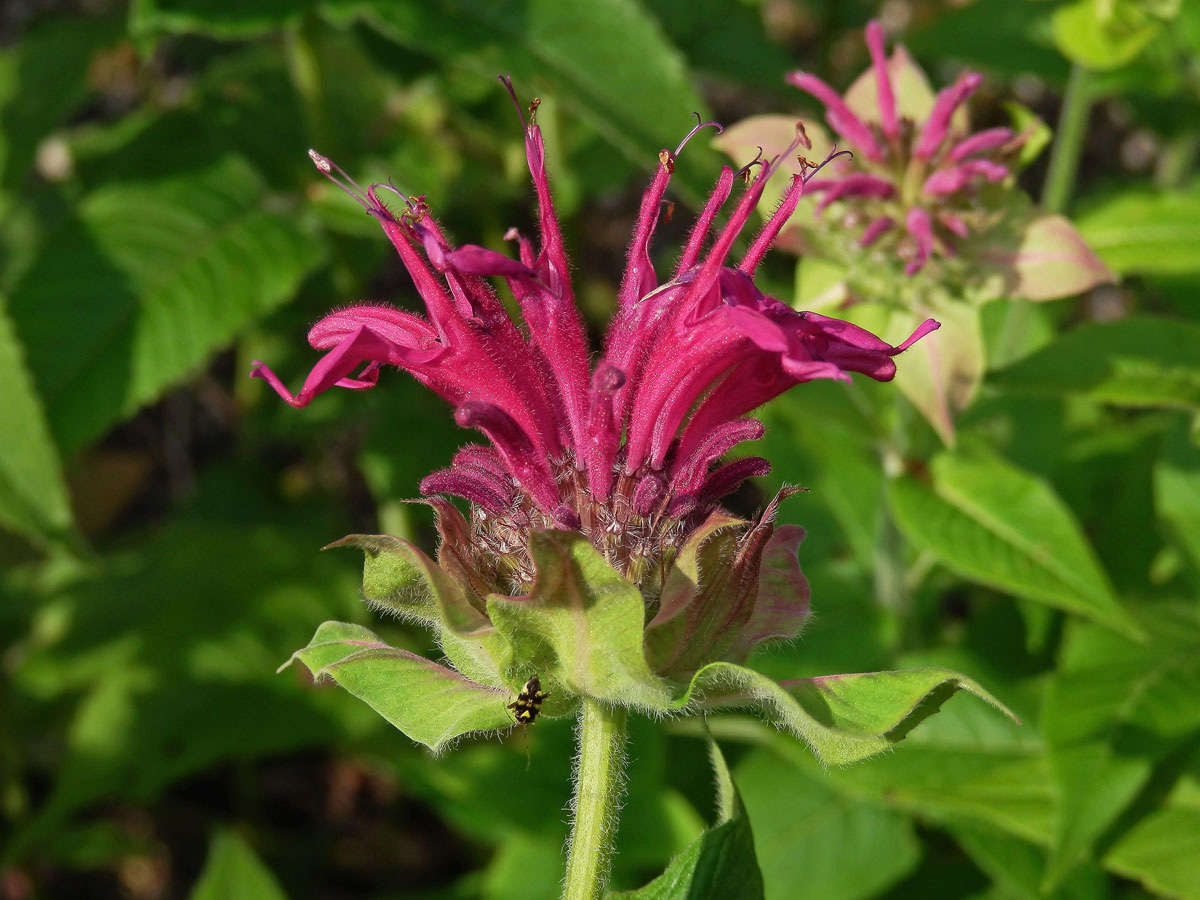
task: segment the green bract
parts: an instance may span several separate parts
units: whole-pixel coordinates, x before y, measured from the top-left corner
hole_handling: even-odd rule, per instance
[[[804,531],[795,526],[775,526],[768,515],[752,524],[717,511],[695,530],[666,569],[660,589],[650,598],[612,567],[584,535],[567,530],[537,529],[530,532],[529,552],[536,578],[525,595],[509,596],[489,589],[462,542],[470,527],[449,503],[435,502],[443,542],[436,562],[408,541],[390,536],[352,535],[333,546],[358,546],[365,554],[364,595],[369,603],[433,628],[448,666],[388,645],[362,626],[327,621],[295,656],[317,677],[327,676],[364,701],[411,738],[437,752],[462,735],[510,728],[516,722],[507,706],[534,673],[550,693],[541,715],[556,717],[574,713],[582,697],[659,716],[746,707],[805,742],[823,761],[843,765],[891,747],[960,688],[1005,709],[975,682],[944,668],[831,676],[778,682],[740,664],[759,642],[795,638],[808,615],[808,587],[795,556]]]

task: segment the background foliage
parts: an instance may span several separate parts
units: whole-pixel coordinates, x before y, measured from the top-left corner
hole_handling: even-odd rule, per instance
[[[768,408],[769,491],[785,478],[812,489],[784,509],[810,532],[800,552],[818,616],[801,643],[763,654],[754,665],[777,678],[943,664],[976,678],[1025,720],[1019,727],[969,698],[952,700],[893,753],[846,769],[824,769],[794,743],[746,717],[712,719],[745,806],[767,898],[1200,898],[1200,308],[1200,180],[1200,5],[1158,0],[834,3],[817,0],[507,0],[497,3],[362,0],[136,1],[5,5],[0,20],[0,593],[0,898],[536,898],[557,896],[571,751],[570,722],[544,720],[526,737],[466,744],[435,762],[352,698],[275,668],[328,617],[363,623],[400,647],[433,654],[427,635],[373,618],[359,601],[359,555],[317,549],[348,532],[388,531],[431,542],[427,510],[398,503],[464,439],[438,401],[398,375],[368,394],[330,394],[298,414],[246,376],[253,357],[296,379],[314,357],[302,341],[306,325],[333,304],[361,297],[408,303],[412,293],[373,222],[315,174],[304,152],[313,145],[355,174],[425,195],[457,239],[496,246],[507,227],[532,222],[519,126],[494,74],[510,71],[523,95],[539,95],[558,197],[592,326],[606,320],[642,181],[699,111],[730,122],[756,112],[816,113],[780,76],[799,65],[844,87],[866,62],[859,29],[879,13],[940,84],[968,65],[988,76],[974,113],[986,125],[1013,96],[1055,125],[1064,90],[1080,93],[1079,174],[1046,202],[1066,210],[1122,283],[1049,304],[1000,299],[981,310],[989,369],[950,449],[884,386],[810,384]],[[694,722],[635,722],[615,886],[648,883],[718,814],[714,840],[746,844],[745,819],[713,791],[705,741]],[[680,160],[676,200],[694,206],[715,173],[719,156],[698,140]],[[878,448],[898,416],[910,439],[904,466],[884,474]],[[794,260],[779,256],[765,276],[777,296],[792,297]],[[1045,159],[1025,170],[1022,186],[1040,196]],[[680,215],[657,242],[668,255],[688,217]]]

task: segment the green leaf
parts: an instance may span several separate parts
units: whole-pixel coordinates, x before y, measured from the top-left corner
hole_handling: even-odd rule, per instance
[[[1161,458],[1154,466],[1154,502],[1156,511],[1181,549],[1187,554],[1196,573],[1200,574],[1200,451],[1179,428],[1167,434]]]
[[[1117,68],[1133,60],[1153,38],[1162,24],[1145,15],[1137,3],[1130,0],[1075,0],[1056,8],[1053,19],[1053,31],[1055,40],[1062,53],[1079,65],[1100,70]]]
[[[73,519],[68,495],[57,450],[49,434],[44,410],[26,366],[22,350],[7,314],[4,298],[0,296],[0,408],[0,420],[7,424],[0,432],[0,524],[41,541],[57,541],[66,538],[71,531]]]
[[[1053,825],[1055,798],[1036,729],[1028,726],[1019,726],[977,703],[955,697],[892,752],[876,758],[869,765],[827,770],[829,778],[856,796],[864,796],[936,822],[970,822],[996,828],[1040,845],[1048,844]],[[809,762],[797,752],[797,764]]]
[[[1070,511],[1048,483],[991,454],[941,453],[931,461],[929,482],[904,474],[890,483],[887,497],[898,527],[914,545],[935,555],[944,565],[967,578],[1095,620],[1128,635],[1139,635],[1139,628],[1118,602],[1106,576]]]
[[[768,900],[863,900],[880,895],[916,867],[921,852],[913,824],[905,815],[855,797],[819,772],[811,772],[766,750],[755,750],[740,761],[736,773],[750,819],[754,824],[754,840]]]
[[[271,677],[283,646],[300,646],[312,633],[307,623],[351,615],[362,608],[355,597],[356,567],[348,557],[314,552],[330,529],[327,512],[298,504],[279,506],[271,470],[245,466],[212,466],[203,474],[189,506],[107,556],[102,567],[84,567],[65,578],[45,570],[38,580],[49,580],[39,606],[56,624],[37,639],[20,643],[22,659],[8,683],[16,702],[12,726],[20,735],[55,734],[62,748],[55,766],[53,788],[8,844],[12,859],[59,836],[71,811],[99,803],[152,802],[165,785],[210,766],[294,751],[383,726],[370,710],[331,691],[313,691],[308,676]],[[6,640],[20,641],[27,625],[14,628],[11,616],[1,628]],[[15,597],[6,591],[2,606],[11,611]]]
[[[241,39],[259,36],[297,22],[312,6],[311,0],[243,0],[236,4],[215,4],[197,0],[135,0],[130,11],[129,25],[130,33],[136,40],[151,41],[163,34],[200,34],[223,39]]]
[[[395,3],[378,0],[329,0],[324,6],[325,14],[364,18],[390,38],[421,53],[465,65],[491,79],[498,71],[511,73],[523,98],[541,91],[581,115],[628,158],[648,169],[660,147],[674,147],[691,126],[691,111],[703,113],[707,105],[691,85],[682,54],[669,42],[654,19],[635,0],[513,0],[484,4],[464,0]],[[680,157],[678,188],[696,195],[711,182],[705,148],[695,145]]]
[[[1107,877],[1099,867],[1090,865],[1076,869],[1069,883],[1051,892],[1044,891],[1041,884],[1046,854],[1039,848],[1017,837],[992,829],[955,823],[948,830],[972,861],[990,877],[1006,900],[1090,900],[1108,896],[1105,889]]]
[[[675,857],[662,875],[638,890],[609,894],[613,900],[706,900],[711,897],[732,900],[763,900],[763,879],[755,858],[754,837],[740,797],[719,747],[709,738],[709,751],[717,781],[718,819],[716,824],[693,841],[682,853]]]
[[[1195,853],[1196,837],[1200,832],[1200,753],[1193,752],[1186,772],[1157,807],[1118,838],[1102,860],[1106,867],[1122,875],[1139,880],[1149,889],[1161,895],[1182,900],[1200,900],[1200,854]]]
[[[493,594],[486,599],[489,618],[511,643],[514,659],[536,670],[547,670],[573,694],[584,694],[612,703],[661,710],[668,708],[671,698],[666,684],[649,671],[643,651],[644,603],[641,592],[615,571],[583,534],[565,531],[531,531],[529,549],[535,570],[535,585],[526,597],[510,597]],[[509,672],[510,677],[523,681],[532,671]]]
[[[307,646],[297,651],[284,667],[298,658],[316,678],[329,676],[352,695],[364,701],[399,730],[436,753],[464,734],[503,729],[515,724],[507,705],[513,698],[505,691],[474,683],[450,669],[412,653],[389,646],[363,626],[337,622],[322,623]]]
[[[234,831],[222,830],[214,835],[210,845],[209,854],[199,879],[189,896],[189,900],[286,900],[286,896],[268,868],[261,861],[247,842]]]
[[[1011,712],[976,682],[949,669],[930,667],[902,671],[836,675],[777,682],[749,668],[718,661],[702,668],[674,706],[694,711],[734,707],[755,707],[765,719],[804,741],[821,761],[836,766],[858,761],[890,748],[905,738],[914,727],[933,714],[959,689],[971,693],[1011,716]]]
[[[1080,234],[1109,266],[1122,274],[1188,274],[1200,271],[1200,257],[1194,250],[1200,243],[1200,181],[1182,190],[1159,192],[1144,188],[1130,189],[1085,206],[1076,219]]]
[[[53,234],[11,294],[10,313],[28,352],[28,363],[46,404],[51,430],[64,455],[74,451],[193,371],[248,324],[291,298],[305,275],[321,262],[322,247],[297,227],[294,216],[268,211],[266,187],[257,173],[237,158],[227,157],[202,170],[146,182],[109,184],[94,191],[80,202],[77,217]]]
[[[1069,636],[1058,671],[1048,684],[1042,718],[1048,756],[1059,794],[1058,816],[1045,882],[1051,886],[1062,880],[1143,788],[1158,762],[1183,739],[1200,729],[1200,706],[1193,701],[1200,692],[1200,618],[1186,606],[1158,608],[1141,616],[1153,641],[1146,645],[1132,644],[1096,626],[1080,626]]]
[[[1136,316],[1113,322],[1084,324],[1068,332],[1053,343],[1021,361],[990,376],[995,385],[1015,392],[1037,394],[1074,394],[1122,406],[1200,409],[1200,325],[1163,318]]]

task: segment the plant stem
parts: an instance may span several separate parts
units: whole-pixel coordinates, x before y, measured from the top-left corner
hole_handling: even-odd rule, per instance
[[[612,707],[585,696],[581,709],[578,734],[579,746],[575,776],[574,815],[568,853],[563,900],[599,900],[605,893],[612,847],[616,833],[620,800],[624,787],[625,746],[627,729],[625,709]]]
[[[1091,92],[1089,87],[1090,71],[1078,64],[1073,64],[1067,84],[1042,196],[1042,204],[1049,212],[1064,213],[1069,205],[1075,183],[1079,160],[1082,151],[1092,104]]]

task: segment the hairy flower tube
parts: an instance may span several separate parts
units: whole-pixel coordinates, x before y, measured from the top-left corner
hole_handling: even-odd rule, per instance
[[[451,403],[458,425],[481,432],[487,443],[468,444],[420,486],[437,515],[440,543],[436,562],[401,537],[356,535],[339,542],[365,551],[364,595],[369,602],[434,629],[449,666],[391,647],[362,626],[327,622],[295,657],[369,703],[410,737],[438,750],[462,734],[513,727],[513,701],[536,675],[548,718],[576,709],[635,707],[656,714],[732,705],[758,705],[833,762],[861,758],[889,745],[885,735],[941,683],[982,691],[956,674],[930,668],[887,696],[900,704],[880,720],[840,729],[842,711],[853,720],[856,700],[825,718],[811,716],[811,702],[827,703],[886,673],[778,683],[739,665],[758,643],[795,638],[809,616],[809,588],[796,559],[803,529],[774,522],[783,490],[753,522],[736,519],[718,504],[743,481],[769,470],[764,458],[721,459],[731,448],[764,433],[751,411],[793,386],[814,379],[893,378],[895,355],[939,326],[929,319],[896,347],[847,322],[790,308],[757,289],[754,273],[802,194],[811,171],[793,176],[781,203],[734,263],[733,246],[781,160],[756,161],[723,226],[714,224],[742,174],[724,166],[671,273],[660,279],[651,260],[650,245],[678,153],[700,125],[673,151],[664,151],[640,207],[612,322],[594,363],[572,291],[569,264],[553,206],[535,100],[525,121],[525,147],[538,205],[539,241],[514,233],[514,258],[477,245],[451,245],[421,198],[404,198],[398,215],[383,202],[384,184],[362,190],[324,156],[311,153],[318,169],[354,196],[391,239],[425,306],[424,316],[377,304],[356,304],[328,314],[310,330],[310,344],[325,353],[295,395],[261,362],[253,370],[293,406],[304,407],[326,389],[374,387],[386,366],[403,369]],[[507,314],[488,278],[502,279],[521,308],[520,324]],[[470,515],[461,514],[447,496],[466,499]],[[800,129],[788,154],[806,141]]]

